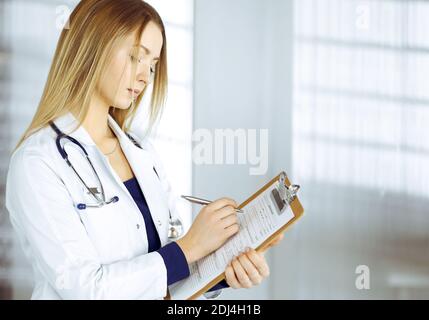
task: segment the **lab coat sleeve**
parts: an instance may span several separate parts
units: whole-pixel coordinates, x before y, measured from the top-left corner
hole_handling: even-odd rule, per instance
[[[179,199],[178,195],[173,191],[171,186],[167,178],[163,167],[162,162],[152,143],[148,139],[144,143],[145,147],[151,152],[153,156],[155,161],[155,165],[158,175],[161,180],[164,189],[167,194],[169,203],[169,209],[177,215],[183,217],[183,214],[177,210],[177,203]],[[210,289],[199,298],[202,300],[209,299],[213,299],[219,297],[223,289],[230,287],[224,282],[220,282],[219,284]],[[186,232],[188,231],[192,222],[192,217],[189,217],[190,224],[185,228]]]
[[[62,298],[67,299],[161,299],[167,295],[167,272],[163,259],[159,253],[153,252],[124,261],[120,261],[109,264],[101,264],[96,251],[89,238],[74,206],[70,195],[61,179],[43,157],[34,151],[25,152],[21,150],[12,157],[10,165],[7,182],[6,203],[14,227],[18,232],[26,250],[27,255]]]

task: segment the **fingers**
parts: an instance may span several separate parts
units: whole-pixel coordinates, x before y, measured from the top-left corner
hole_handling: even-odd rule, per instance
[[[279,244],[284,237],[284,234],[282,233],[280,233],[270,242],[264,250],[260,251],[263,257],[264,255],[267,250],[268,249],[274,246]]]
[[[257,252],[253,249],[249,249],[251,250],[242,254],[238,257],[234,257],[234,258],[225,270],[225,277],[227,282],[229,286],[235,289],[240,288],[250,288],[254,285],[259,285],[265,277],[269,276],[269,268],[265,260],[261,254]]]
[[[224,197],[214,201],[206,206],[208,208],[211,210],[215,211],[220,209],[228,205],[234,207],[234,208],[238,206],[236,202],[232,199]]]
[[[254,285],[258,285],[262,282],[263,278],[256,267],[249,258],[246,254],[241,254],[238,259],[241,265],[245,271],[253,286]]]
[[[237,289],[241,288],[241,286],[236,276],[232,266],[229,264],[226,269],[225,272],[225,276],[227,284],[232,288]]]
[[[235,258],[234,258],[231,263],[235,273],[235,275],[241,287],[248,288],[252,287],[252,283],[244,268],[241,264],[239,259]]]
[[[274,239],[270,244],[269,247],[275,246],[275,245],[279,244],[284,237],[284,235],[285,234],[281,233],[275,238]]]
[[[237,233],[239,230],[239,225],[237,224],[232,224],[232,225],[226,228],[225,229],[227,237],[230,237]]]
[[[269,276],[269,267],[265,259],[262,254],[257,252],[253,249],[250,250],[250,251],[246,253],[247,256],[252,263],[256,268],[258,270],[259,274],[265,277]]]
[[[234,224],[238,224],[239,223],[238,218],[236,214],[231,214],[222,219],[222,221],[224,228],[226,228]]]
[[[230,215],[237,215],[236,211],[235,213],[235,208],[232,206],[228,205],[216,211],[215,214],[221,219],[222,219]]]

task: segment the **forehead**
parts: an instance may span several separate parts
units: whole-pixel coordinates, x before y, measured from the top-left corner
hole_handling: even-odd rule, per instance
[[[163,39],[161,30],[158,26],[158,25],[151,21],[146,25],[146,26],[143,32],[140,41],[141,39],[141,44],[147,47],[147,45],[151,45],[161,49],[163,43]]]
[[[142,33],[139,44],[138,45],[140,49],[142,49],[140,46],[147,48],[153,56],[159,56],[163,45],[163,38],[161,30],[155,22],[149,21]],[[126,37],[125,42],[126,46],[132,46],[136,45],[135,40],[137,35],[137,31],[135,31]]]

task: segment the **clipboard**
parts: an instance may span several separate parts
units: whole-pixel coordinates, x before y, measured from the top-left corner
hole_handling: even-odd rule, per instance
[[[297,193],[300,187],[299,185],[292,185],[284,171],[283,171],[267,183],[255,193],[237,207],[241,209],[244,207],[277,182],[280,182],[278,189],[273,190],[277,190],[278,194],[273,194],[273,200],[278,202],[282,201],[285,206],[289,206],[293,215],[293,218],[275,232],[255,249],[257,252],[264,251],[278,235],[286,230],[302,216],[304,212],[302,205],[297,197]],[[225,273],[222,273],[211,281],[203,288],[196,292],[191,296],[186,299],[188,300],[193,300],[202,295],[225,278]],[[165,299],[171,300],[169,291]]]

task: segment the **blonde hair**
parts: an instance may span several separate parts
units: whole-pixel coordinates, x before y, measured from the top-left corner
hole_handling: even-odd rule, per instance
[[[19,141],[15,149],[19,147],[26,138],[50,124],[49,122],[69,112],[75,113],[80,126],[87,114],[91,97],[95,89],[110,61],[113,48],[129,34],[137,31],[135,45],[139,46],[141,36],[147,24],[152,21],[160,28],[163,38],[163,46],[161,50],[159,61],[156,65],[149,115],[149,132],[161,113],[166,100],[167,88],[167,53],[165,27],[159,15],[153,7],[141,0],[82,0],[70,15],[68,28],[62,30],[57,46],[44,90],[36,112],[29,126]],[[147,86],[129,110],[112,108],[108,111],[122,129],[126,131],[136,112],[146,90]]]

